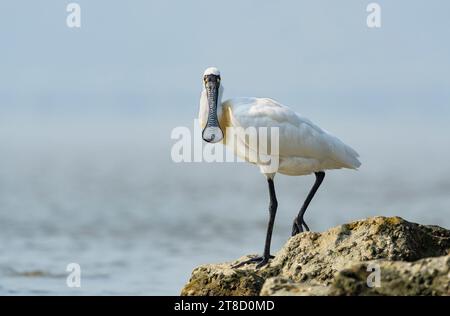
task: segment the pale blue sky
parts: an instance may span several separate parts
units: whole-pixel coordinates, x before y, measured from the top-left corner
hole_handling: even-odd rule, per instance
[[[65,6],[69,1],[54,0],[26,1],[1,1],[0,36],[2,40],[0,64],[0,97],[2,114],[14,109],[44,113],[68,113],[88,111],[138,113],[171,113],[175,108],[181,116],[195,113],[204,67],[215,65],[222,70],[226,96],[270,96],[290,105],[300,112],[303,104],[319,109],[329,110],[337,108],[360,115],[384,108],[412,111],[411,115],[448,113],[450,78],[450,19],[450,1],[378,1],[382,8],[382,29],[368,29],[366,25],[366,6],[370,1],[353,0],[345,1],[147,1],[78,1],[82,9],[82,29],[67,29]]]

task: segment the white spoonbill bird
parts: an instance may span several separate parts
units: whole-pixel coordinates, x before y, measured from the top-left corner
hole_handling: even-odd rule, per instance
[[[235,267],[251,263],[257,263],[257,268],[266,265],[272,257],[270,253],[270,247],[273,227],[278,204],[276,197],[274,185],[274,177],[276,173],[294,176],[301,175],[315,174],[315,182],[293,223],[292,236],[309,228],[304,220],[304,214],[325,176],[324,170],[345,168],[356,169],[361,165],[357,152],[337,138],[298,114],[288,107],[268,98],[235,98],[222,102],[222,89],[220,71],[214,67],[210,67],[203,74],[203,90],[201,94],[199,116],[199,121],[203,130],[202,137],[205,141],[211,143],[222,142],[226,145],[232,144],[231,149],[240,157],[250,162],[257,164],[267,179],[270,199],[269,210],[270,214],[263,255],[241,263]],[[266,170],[265,165],[249,160],[248,156],[242,154],[259,148],[249,148],[249,143],[242,139],[232,142],[226,132],[227,128],[246,128],[253,127],[257,130],[262,127],[270,128],[274,127],[278,128],[279,137],[278,160],[278,168],[275,172]]]

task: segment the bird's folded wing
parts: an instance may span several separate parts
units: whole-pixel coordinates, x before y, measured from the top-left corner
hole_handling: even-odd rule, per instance
[[[331,134],[314,124],[309,120],[296,113],[291,109],[278,103],[271,99],[250,98],[241,100],[234,105],[232,111],[232,125],[235,127],[241,127],[244,129],[251,127],[258,129],[260,127],[277,127],[279,131],[279,157],[294,157],[313,158],[320,161],[329,160],[335,161],[344,167],[353,168],[359,167],[360,163],[357,159],[359,155],[350,147]],[[258,148],[254,148],[245,137],[240,139],[253,151],[258,152]]]

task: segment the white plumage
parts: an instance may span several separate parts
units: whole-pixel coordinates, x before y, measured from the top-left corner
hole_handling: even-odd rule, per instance
[[[288,107],[272,99],[266,98],[233,98],[222,103],[223,86],[221,82],[220,72],[217,68],[211,67],[206,70],[203,77],[203,89],[200,101],[199,121],[203,130],[202,136],[205,141],[213,143],[221,141],[232,149],[235,154],[249,162],[256,163],[267,178],[270,198],[269,209],[270,215],[263,256],[250,259],[237,265],[237,267],[250,263],[258,263],[257,268],[269,263],[270,257],[270,245],[275,216],[278,205],[275,192],[274,177],[276,173],[295,176],[315,173],[316,180],[293,223],[292,236],[309,229],[304,219],[304,215],[309,205],[325,176],[324,170],[345,168],[356,169],[361,165],[356,151],[328,132],[320,128],[308,119],[301,116]],[[266,156],[268,146],[261,146],[248,140],[245,134],[231,134],[227,132],[228,128],[245,130],[252,128],[258,132],[260,127],[267,130],[275,127],[278,131],[278,152],[269,152],[269,157],[278,161],[277,169],[270,168],[261,161],[255,161],[252,157]]]
[[[230,99],[220,104],[223,91],[223,84],[219,89],[217,114],[222,130],[228,127],[241,127],[245,129],[251,127],[279,127],[279,173],[292,176],[305,175],[324,170],[345,168],[356,169],[361,165],[358,159],[359,155],[356,151],[328,132],[313,123],[308,119],[299,115],[291,109],[270,98],[243,97]],[[249,144],[242,138],[235,148],[230,147],[241,158],[249,161],[248,150],[256,151],[259,155],[258,148],[249,148]],[[204,89],[201,96],[199,120],[202,128],[206,125],[208,113],[208,103],[206,91]],[[206,70],[204,76],[211,74],[220,76],[218,69],[213,67]],[[231,141],[225,136],[223,142],[228,145]]]
[[[252,127],[279,127],[279,173],[289,175],[304,175],[328,169],[350,168],[354,169],[360,166],[357,152],[337,138],[298,114],[288,107],[268,98],[236,98],[225,101],[222,105],[222,112],[229,111],[232,126],[245,128]]]

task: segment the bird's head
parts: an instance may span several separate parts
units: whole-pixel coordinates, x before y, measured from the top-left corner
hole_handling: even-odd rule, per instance
[[[206,124],[204,128],[202,133],[202,137],[206,142],[215,143],[221,141],[223,138],[223,133],[220,127],[217,113],[220,99],[219,96],[221,81],[220,71],[216,67],[211,67],[206,69],[203,75],[203,83],[206,94],[208,106],[207,107],[208,112]]]

